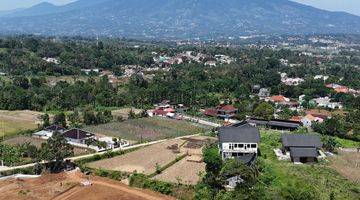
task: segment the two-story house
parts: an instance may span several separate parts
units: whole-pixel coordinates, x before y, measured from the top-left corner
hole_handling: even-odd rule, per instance
[[[243,161],[248,164],[255,160],[259,152],[260,138],[260,134],[258,128],[252,126],[248,123],[235,127],[223,127],[219,128],[219,135],[218,133],[219,141],[219,145],[220,153],[223,159],[235,158]]]

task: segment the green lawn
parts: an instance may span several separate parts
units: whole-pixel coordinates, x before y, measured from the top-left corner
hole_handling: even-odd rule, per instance
[[[347,148],[356,148],[360,147],[360,142],[358,142],[350,140],[338,138],[336,138],[337,142],[339,143],[340,147]]]
[[[360,185],[349,181],[340,175],[340,174],[330,167],[329,161],[322,161],[319,163],[311,165],[295,165],[287,161],[278,161],[273,151],[273,149],[281,146],[280,140],[281,134],[274,131],[261,131],[261,148],[262,158],[260,159],[263,167],[259,177],[261,182],[264,184],[269,198],[273,199],[277,199],[281,196],[285,196],[288,191],[292,189],[296,191],[290,194],[298,193],[298,195],[292,199],[301,199],[302,194],[305,190],[312,191],[314,195],[314,199],[321,199],[325,200],[329,199],[331,192],[335,197],[335,199],[359,199],[360,193]]]
[[[120,138],[136,141],[141,141],[142,138],[144,142],[145,141],[149,141],[168,138],[172,138],[185,135],[189,135],[201,133],[205,131],[210,129],[210,128],[184,121],[172,120],[172,119],[153,117],[155,118],[146,118],[129,120],[122,122],[114,122],[106,124],[95,126],[90,126],[83,128],[86,130],[95,133],[102,134],[115,137],[122,137]]]

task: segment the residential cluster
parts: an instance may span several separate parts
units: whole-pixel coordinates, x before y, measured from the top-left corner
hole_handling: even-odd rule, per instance
[[[96,134],[83,130],[77,128],[69,129],[56,125],[52,125],[47,127],[40,131],[32,134],[34,136],[46,140],[52,137],[55,132],[62,134],[68,142],[71,145],[79,147],[92,149],[98,152],[103,151],[110,149],[121,148],[129,146],[129,142],[125,140]]]

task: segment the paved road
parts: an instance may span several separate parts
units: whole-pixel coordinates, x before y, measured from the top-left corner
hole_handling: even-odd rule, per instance
[[[117,148],[112,150],[115,151],[128,150],[140,147],[142,147],[159,143],[164,142],[171,139],[162,139],[164,140],[159,140],[145,143],[134,145],[122,148]],[[23,165],[19,166],[9,167],[4,166],[0,166],[0,172],[3,172],[18,169],[22,169],[32,167],[36,165],[36,163],[32,163],[30,164]],[[92,154],[90,154],[79,156],[68,158],[69,160],[74,161],[82,159],[91,157],[95,155],[101,155],[107,153],[105,150],[104,152],[100,152]],[[200,135],[198,134],[194,134],[196,135],[191,135],[183,136],[175,138],[170,138],[173,139],[178,139],[191,137]]]
[[[215,128],[217,127],[221,127],[222,125],[217,123],[211,122],[203,119],[190,116],[184,115],[183,116],[184,119],[193,121],[203,125],[215,127]]]

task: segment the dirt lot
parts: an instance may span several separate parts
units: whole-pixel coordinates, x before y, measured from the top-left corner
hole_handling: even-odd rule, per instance
[[[64,81],[68,83],[73,83],[77,81],[86,81],[90,78],[86,76],[58,76],[60,77],[52,76],[48,76],[47,79],[48,84],[50,85],[54,85],[59,82],[62,81]],[[93,77],[96,79],[97,79],[97,77]]]
[[[150,191],[131,188],[121,183],[107,179],[98,177],[91,177],[90,180],[92,184],[91,186],[83,186],[81,183],[87,180],[85,176],[78,172],[69,172],[67,173],[49,175],[45,175],[39,178],[22,180],[10,180],[0,181],[0,199],[23,200],[46,200],[50,199],[57,200],[87,200],[110,199],[139,200],[162,200],[172,199],[172,198]]]
[[[94,126],[85,127],[84,129],[91,132],[115,137],[120,137],[124,139],[135,141],[150,141],[168,138],[172,138],[185,135],[190,135],[200,133],[208,129],[207,127],[199,126],[189,122],[173,120],[164,118],[158,118],[145,118],[139,119],[129,120],[122,122],[116,122]]]
[[[89,164],[90,167],[111,170],[129,172],[131,173],[135,171],[149,175],[156,171],[156,164],[163,166],[169,163],[182,155],[187,154],[187,156],[164,171],[161,174],[154,177],[156,179],[168,182],[180,183],[192,185],[196,184],[200,180],[199,173],[205,171],[205,165],[202,160],[202,147],[208,142],[215,139],[202,136],[197,136],[195,137],[169,140],[165,142],[146,147],[127,154],[109,159],[94,162]],[[180,176],[181,180],[178,179]]]
[[[180,183],[188,185],[194,185],[198,183],[201,178],[201,174],[205,172],[205,164],[202,159],[202,150],[204,145],[215,140],[216,139],[208,137],[202,136],[198,136],[184,139],[187,143],[184,143],[180,149],[180,151],[186,153],[188,156],[173,165],[164,171],[160,174],[154,177],[154,179],[159,180],[166,182],[176,183]]]
[[[36,129],[41,122],[40,121],[40,117],[43,113],[32,111],[26,111],[28,110],[20,111],[7,111],[1,110],[0,113],[0,135],[2,136],[3,132],[6,135],[11,135],[21,131],[28,130]]]
[[[357,182],[355,183],[360,183],[360,153],[356,152],[346,152],[340,151],[338,156],[331,158],[332,164],[331,162],[331,167],[337,171],[342,175],[352,181]]]
[[[181,182],[180,183],[188,185],[193,185],[197,184],[200,180],[201,179],[200,174],[205,172],[205,164],[206,163],[193,161],[193,157],[198,157],[196,156],[188,156],[183,159],[170,167],[164,171],[160,174],[154,177],[154,179],[159,180],[166,182],[177,183]],[[195,159],[199,160],[198,158]]]
[[[8,139],[3,142],[4,144],[13,145],[19,145],[27,143],[29,143],[38,147],[39,149],[41,146],[41,144],[46,142],[46,140],[41,139],[28,136],[19,136],[12,138]],[[94,151],[90,150],[84,148],[74,147],[74,154],[77,155],[75,156],[88,154],[93,152]]]
[[[128,117],[129,111],[130,113],[131,108],[121,108],[123,109],[114,110],[113,109],[112,114],[115,118],[116,117],[120,116],[123,117],[123,119],[127,119]],[[140,109],[132,109],[135,114],[139,114],[142,110]]]
[[[164,166],[183,154],[179,152],[173,152],[173,150],[168,149],[169,146],[176,145],[180,145],[185,141],[181,139],[173,139],[168,141],[161,143],[149,146],[127,154],[104,160],[97,161],[89,164],[90,167],[94,168],[98,168],[118,171],[129,172],[131,173],[135,171],[146,174],[153,174],[156,170],[156,165]]]

